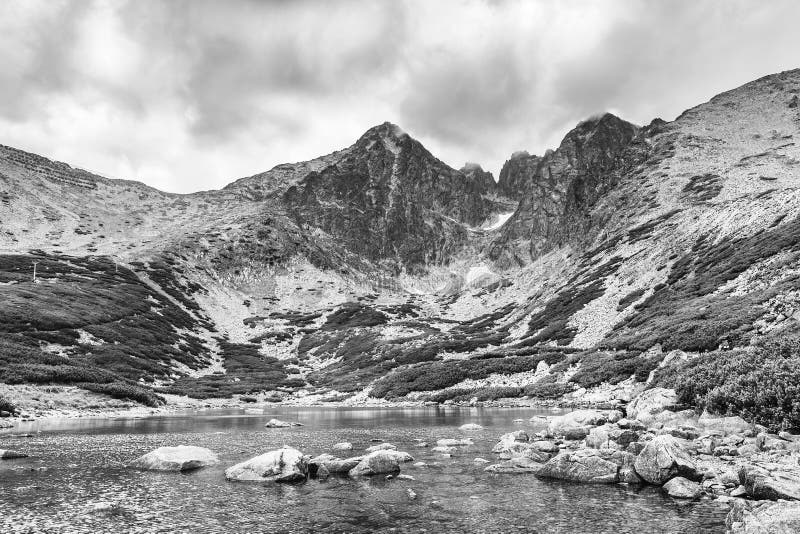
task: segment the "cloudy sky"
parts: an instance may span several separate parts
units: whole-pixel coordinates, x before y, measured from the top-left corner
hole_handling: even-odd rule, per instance
[[[236,178],[266,170],[278,163],[305,160],[349,145],[371,126],[388,120],[397,123],[452,167],[476,161],[497,175],[504,160],[516,149],[539,153],[552,146],[580,119],[607,110],[641,125],[658,116],[670,121],[685,109],[760,76],[800,66],[800,1],[685,0],[399,1],[392,0],[330,1],[74,0],[3,0],[0,4],[0,142],[68,162],[113,177],[137,179],[167,191],[186,192],[220,187]]]

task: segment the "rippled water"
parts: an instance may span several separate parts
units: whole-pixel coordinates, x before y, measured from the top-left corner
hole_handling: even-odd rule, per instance
[[[664,496],[655,488],[585,485],[538,480],[533,475],[491,475],[472,462],[477,455],[493,461],[490,450],[501,433],[516,429],[536,430],[528,419],[539,411],[528,409],[431,408],[361,409],[292,408],[270,409],[259,415],[233,410],[139,419],[41,421],[12,431],[33,433],[33,437],[16,437],[8,432],[0,433],[0,448],[16,448],[32,455],[28,459],[0,461],[0,532],[231,532],[304,533],[317,532],[415,532],[668,533],[724,532],[725,509],[709,501],[682,503]],[[429,464],[423,468],[405,464],[402,471],[416,480],[331,478],[295,486],[233,483],[224,480],[224,468],[287,443],[309,454],[327,453],[335,442],[352,441],[355,454],[372,444],[370,439],[383,439]],[[183,444],[205,446],[219,453],[220,465],[187,474],[145,472],[125,468],[124,463],[157,447]],[[413,446],[417,438],[433,443],[438,438],[461,437],[468,434],[476,443],[450,458]],[[300,421],[306,426],[287,429],[265,429],[263,425],[270,417]],[[457,428],[468,421],[484,425],[484,431],[464,433]],[[406,492],[410,487],[418,496],[412,501]],[[515,418],[524,418],[525,424],[512,423]]]

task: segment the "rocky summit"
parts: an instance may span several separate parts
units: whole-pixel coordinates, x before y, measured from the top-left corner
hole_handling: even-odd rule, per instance
[[[497,180],[475,163],[452,169],[395,124],[385,123],[369,129],[349,147],[307,162],[284,164],[213,191],[181,195],[165,193],[133,181],[114,180],[5,145],[0,152],[0,416],[34,416],[59,407],[67,396],[75,407],[134,402],[155,406],[179,401],[221,399],[242,403],[549,403],[624,410],[630,400],[647,391],[670,392],[669,396],[646,393],[611,430],[621,434],[640,431],[634,412],[647,411],[646,424],[668,425],[677,439],[697,439],[680,424],[691,413],[723,414],[771,432],[800,430],[800,411],[797,407],[800,244],[800,109],[800,69],[768,76],[721,94],[674,119],[637,126],[606,112],[577,124],[556,148],[539,156],[515,151],[504,165]],[[564,432],[602,444],[620,437],[592,429],[598,422],[570,420]],[[599,480],[618,480],[621,459],[593,452]],[[641,471],[646,480],[685,474],[679,456],[674,464]],[[572,472],[575,459],[564,457],[552,470]],[[715,444],[728,454],[742,444]]]

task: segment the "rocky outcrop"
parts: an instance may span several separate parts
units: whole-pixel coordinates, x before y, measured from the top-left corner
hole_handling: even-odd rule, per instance
[[[299,450],[289,447],[268,452],[228,468],[225,472],[226,479],[234,481],[259,482],[296,483],[306,480],[308,473],[307,460]]]
[[[750,502],[742,500],[737,500],[725,519],[729,534],[794,534],[800,531],[800,503],[792,502]]]
[[[132,461],[129,465],[134,468],[159,471],[176,471],[180,472],[194,470],[203,467],[214,465],[218,463],[218,456],[212,451],[206,448],[194,446],[176,446],[172,447],[160,447]]]
[[[644,448],[637,456],[634,465],[636,473],[647,482],[656,485],[662,485],[670,479],[679,476],[694,480],[698,479],[698,475],[696,465],[677,439],[669,435],[661,435],[654,438],[646,444]]]
[[[600,229],[591,229],[590,212],[599,198],[616,184],[623,172],[638,163],[639,159],[625,154],[626,149],[637,133],[637,127],[611,114],[607,113],[600,117],[584,121],[566,135],[558,149],[547,153],[542,159],[525,155],[509,160],[501,173],[498,188],[520,198],[518,209],[502,229],[500,236],[489,246],[489,256],[504,265],[525,264],[558,246],[574,241],[582,242]]]

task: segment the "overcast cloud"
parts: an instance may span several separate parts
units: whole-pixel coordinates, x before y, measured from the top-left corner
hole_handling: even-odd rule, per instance
[[[668,120],[718,93],[770,73],[800,67],[800,1],[722,0],[492,1],[206,1],[198,0],[62,1],[3,0],[0,9],[0,142],[81,166],[114,177],[140,180],[167,191],[186,192],[220,187],[236,178],[260,172],[280,163],[305,160],[349,145],[371,126],[387,120],[394,121],[454,168],[473,160],[497,175],[504,160],[517,149],[537,153],[556,145],[571,126],[587,116],[608,110],[641,125],[658,116]]]

